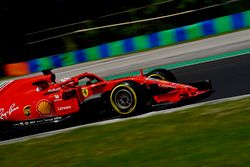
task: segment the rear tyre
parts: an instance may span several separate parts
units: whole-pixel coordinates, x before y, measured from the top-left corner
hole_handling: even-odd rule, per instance
[[[155,70],[154,70],[148,73],[147,76],[149,78],[157,79],[162,80],[173,82],[177,82],[177,80],[174,74],[168,70],[164,69],[157,69]]]
[[[140,88],[138,84],[133,82],[123,82],[114,87],[110,95],[110,102],[113,109],[120,115],[130,115],[134,114],[141,108],[143,104],[142,101]]]

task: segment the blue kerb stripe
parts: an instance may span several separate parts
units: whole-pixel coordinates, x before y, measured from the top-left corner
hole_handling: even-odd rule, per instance
[[[158,34],[160,33],[156,32],[158,33],[149,34],[148,36],[150,44],[151,49],[152,48],[155,47],[160,46],[159,34],[158,36]]]
[[[232,22],[233,25],[232,25],[234,29],[239,29],[245,27],[243,16],[243,14],[241,13],[237,14],[235,14],[231,16]]]
[[[60,55],[55,55],[50,58],[52,58],[52,62],[53,62],[55,68],[59,67],[63,67],[62,66]]]
[[[210,35],[215,34],[214,21],[212,20],[209,20],[201,22],[203,35],[206,36]]]
[[[132,52],[136,50],[135,49],[132,38],[128,38],[128,39],[123,40],[123,46],[126,53]]]
[[[29,69],[30,73],[37,72],[38,72],[39,69],[39,65],[37,59],[32,60],[28,61]]]
[[[175,31],[175,38],[176,42],[181,42],[187,40],[187,36],[186,31],[184,28],[185,27],[179,27],[181,28],[176,28]]]
[[[99,50],[102,58],[105,58],[110,56],[110,54],[109,49],[107,44],[103,44],[99,46]]]
[[[78,50],[74,52],[75,54],[76,60],[78,63],[85,62],[87,61],[86,56],[85,50]]]

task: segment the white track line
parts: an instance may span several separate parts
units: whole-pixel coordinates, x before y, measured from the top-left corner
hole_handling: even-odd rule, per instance
[[[32,139],[42,138],[50,136],[57,134],[66,132],[81,128],[86,127],[95,126],[99,126],[114,123],[130,120],[135,119],[139,119],[148,117],[161,114],[166,114],[175,112],[192,108],[196,107],[210,104],[214,104],[231,101],[238,100],[245,98],[250,97],[250,94],[246,94],[248,95],[235,96],[235,97],[226,98],[215,100],[205,102],[189,105],[184,106],[176,108],[168,109],[160,111],[155,111],[133,117],[125,118],[119,118],[105,121],[93,123],[77,126],[64,129],[57,130],[43,133],[32,135],[27,136],[13,139],[2,141],[1,140],[0,145],[13,144],[13,143],[22,142]]]

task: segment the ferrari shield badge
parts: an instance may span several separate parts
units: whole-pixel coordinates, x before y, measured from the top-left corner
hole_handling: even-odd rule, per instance
[[[31,112],[31,107],[32,106],[28,105],[24,107],[23,112],[24,110],[24,115],[26,116],[30,116]]]
[[[82,93],[84,97],[87,97],[88,95],[88,89],[82,89]]]

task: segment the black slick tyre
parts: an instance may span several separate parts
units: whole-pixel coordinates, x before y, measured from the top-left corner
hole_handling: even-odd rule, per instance
[[[120,115],[131,115],[136,113],[142,105],[141,96],[141,92],[139,91],[140,89],[138,84],[133,82],[124,82],[120,83],[113,88],[110,94],[110,101],[111,105],[115,112],[116,112]]]
[[[162,80],[173,82],[177,82],[177,80],[175,76],[171,71],[164,69],[157,69],[155,70],[154,70],[148,73],[147,76],[149,78],[157,79]]]

